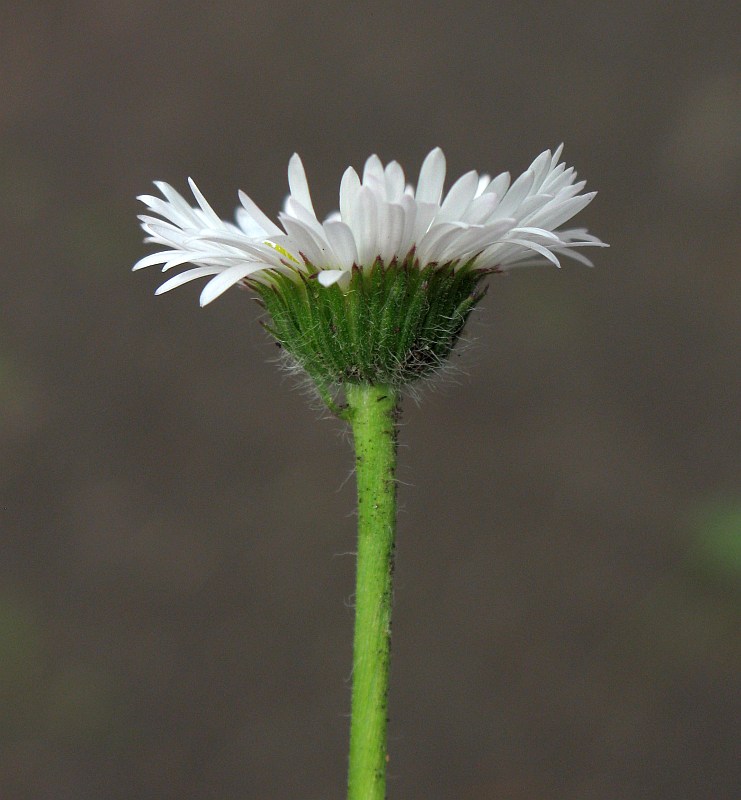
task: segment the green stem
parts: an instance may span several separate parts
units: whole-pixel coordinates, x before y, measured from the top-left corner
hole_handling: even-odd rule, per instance
[[[396,426],[397,394],[391,387],[362,384],[345,386],[355,445],[358,505],[358,539],[349,768],[348,779],[348,800],[385,800],[387,750],[386,741],[393,561],[396,514]]]

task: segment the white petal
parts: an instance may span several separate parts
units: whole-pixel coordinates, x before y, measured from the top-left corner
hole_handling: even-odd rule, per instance
[[[352,212],[357,194],[361,187],[360,179],[357,173],[352,167],[348,167],[342,177],[340,188],[340,196],[339,200],[340,208],[340,213],[343,221],[348,222]]]
[[[223,271],[206,284],[200,296],[199,302],[201,306],[205,306],[222,294],[229,288],[237,283],[250,274],[257,271],[265,268],[265,265],[260,263],[251,263],[249,264],[241,264],[227,269]]]
[[[147,226],[151,234],[162,239],[166,242],[185,242],[194,235],[193,229],[189,229],[183,230],[164,222],[150,223]]]
[[[383,186],[385,191],[385,179],[383,165],[379,157],[374,154],[369,157],[365,162],[362,181],[365,186],[371,184]]]
[[[537,157],[532,163],[529,169],[533,172],[534,178],[533,185],[533,189],[537,191],[547,176],[550,170],[552,155],[550,150],[546,150]]]
[[[559,237],[552,232],[541,228],[527,227],[516,227],[511,230],[511,233],[518,234],[523,234],[521,233],[529,234],[547,239],[552,241],[559,242],[561,241]]]
[[[292,196],[287,199],[285,206],[285,214],[288,214],[300,221],[308,228],[320,234],[321,236],[321,225],[314,214],[306,208]]]
[[[327,287],[336,283],[345,275],[346,271],[342,270],[321,270],[317,275],[317,279],[321,285]]]
[[[188,207],[187,210],[181,212],[178,207],[174,206],[160,198],[148,195],[142,195],[137,198],[147,206],[149,210],[163,217],[177,226],[181,228],[200,224],[200,219],[196,213],[196,209]]]
[[[546,209],[542,212],[533,214],[529,222],[536,224],[539,227],[545,227],[551,229],[555,229],[570,219],[590,203],[597,193],[594,192],[568,199],[562,203],[556,205],[552,208]]]
[[[552,157],[551,166],[551,171],[555,168],[562,154],[564,147],[564,143],[561,143],[555,150]]]
[[[439,256],[440,260],[444,262],[458,258],[466,259],[481,252],[499,241],[504,237],[515,222],[513,218],[506,218],[482,227],[471,228],[461,234],[458,240],[450,244]]]
[[[188,182],[193,193],[207,220],[212,224],[217,226],[221,226],[222,222],[221,218],[216,214],[198,188],[193,179],[189,177]]]
[[[560,267],[560,263],[556,255],[542,245],[529,241],[517,239],[512,239],[508,241],[512,244],[517,244],[534,251],[538,253],[550,261],[556,266]]]
[[[547,213],[548,208],[553,208],[553,203],[558,201],[551,195],[537,194],[526,197],[512,213],[516,213],[520,223],[530,223],[536,221],[541,222],[541,215]]]
[[[192,208],[186,199],[168,183],[161,181],[153,181],[154,185],[158,188],[167,201],[180,212],[187,214],[191,212]]]
[[[423,238],[419,241],[416,254],[419,258],[422,265],[439,260],[439,255],[453,237],[459,235],[463,229],[459,223],[454,223],[445,222],[433,225]]]
[[[339,264],[344,269],[349,269],[358,262],[358,255],[355,240],[352,232],[348,225],[340,221],[326,221],[323,226],[325,235],[337,258]]]
[[[394,256],[405,255],[399,253],[400,246],[404,232],[404,208],[398,203],[383,203],[379,209],[379,230],[378,234],[379,254],[385,263],[389,263]]]
[[[561,163],[555,167],[546,178],[540,189],[541,192],[546,192],[554,194],[561,188],[568,185],[572,182],[575,175],[573,168],[567,169],[565,164]]]
[[[498,216],[510,216],[529,193],[533,185],[534,175],[531,170],[527,170],[514,182],[503,198],[496,212]]]
[[[189,245],[196,250],[202,251],[204,255],[227,256],[245,255],[262,259],[265,255],[274,252],[270,246],[239,233],[233,234],[225,230],[223,233],[204,232],[200,237],[194,237],[189,241]]]
[[[222,268],[218,267],[198,267],[179,274],[169,279],[158,288],[155,293],[157,295],[163,294],[188,282],[198,278],[214,275],[222,272]]]
[[[500,199],[496,194],[487,192],[475,198],[462,218],[462,220],[472,225],[483,224],[491,215],[495,210],[499,203]]]
[[[423,203],[417,202],[414,236],[414,242],[418,243],[430,228],[437,214],[439,209],[436,204],[428,203]]]
[[[470,171],[459,178],[453,185],[449,191],[441,207],[441,212],[447,220],[460,219],[470,206],[475,196],[476,191],[478,187],[478,174],[474,171]]]
[[[294,153],[289,161],[288,172],[288,178],[291,195],[307,209],[313,214],[315,214],[310,194],[308,183],[302,162],[298,154]]]
[[[559,248],[557,252],[562,256],[567,256],[586,266],[590,267],[594,266],[593,262],[588,258],[582,254],[570,248]]]
[[[162,272],[168,271],[174,267],[190,262],[195,263],[199,263],[198,254],[194,252],[175,255],[169,259],[164,264],[162,268]],[[171,255],[176,254],[176,251],[172,251]]]
[[[259,238],[264,239],[267,235],[262,226],[258,224],[255,220],[243,207],[239,206],[235,211],[236,226],[239,231],[250,238]]]
[[[171,251],[167,251],[150,254],[137,261],[135,265],[133,266],[132,271],[136,271],[156,264],[161,264],[167,262],[172,256],[175,251],[169,250]]]
[[[570,246],[574,246],[577,244],[585,246],[587,245],[603,247],[609,247],[609,244],[604,243],[597,237],[589,233],[586,228],[572,229],[557,231],[561,240]]]
[[[511,176],[509,172],[504,172],[493,178],[485,190],[486,193],[492,193],[501,199],[505,194],[510,186]]]
[[[290,252],[297,252],[304,255],[315,267],[330,266],[327,246],[322,233],[321,240],[314,233],[311,229],[307,228],[304,224],[292,217],[281,214],[280,219],[287,232],[291,246],[287,248]]]
[[[392,161],[386,166],[385,171],[386,195],[388,200],[392,202],[398,202],[404,193],[405,183],[405,177],[402,167],[396,161]]]
[[[404,213],[404,227],[399,246],[399,257],[404,259],[412,247],[415,243],[416,222],[418,206],[412,196],[408,194],[404,194],[400,200],[400,204]]]
[[[446,165],[445,157],[441,148],[437,147],[428,154],[423,163],[421,168],[415,197],[419,202],[439,204],[445,179]]]
[[[246,193],[240,190],[238,195],[241,203],[247,214],[269,235],[279,235],[283,233],[267,216]]]
[[[358,193],[353,211],[351,226],[358,249],[359,266],[371,267],[378,254],[377,234],[378,230],[378,213],[374,193],[366,187],[362,187]]]
[[[476,196],[477,198],[481,196],[489,185],[491,181],[491,177],[488,173],[483,173],[479,176],[478,187],[477,185]]]

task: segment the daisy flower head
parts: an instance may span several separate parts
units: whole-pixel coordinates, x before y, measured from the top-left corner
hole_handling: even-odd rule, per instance
[[[247,285],[259,295],[273,319],[268,329],[311,375],[333,383],[349,381],[405,383],[437,368],[453,347],[473,306],[481,298],[480,280],[487,274],[535,264],[559,265],[563,256],[591,265],[578,248],[607,246],[582,228],[560,229],[590,202],[596,193],[582,193],[586,182],[576,180],[575,170],[560,162],[562,147],[542,152],[514,182],[507,171],[493,178],[471,171],[464,174],[444,193],[446,165],[442,150],[436,147],[425,158],[415,187],[407,182],[403,169],[395,160],[385,165],[375,154],[367,159],[361,176],[350,166],[341,178],[338,209],[321,221],[316,214],[302,161],[295,153],[288,163],[289,194],[275,224],[244,191],[233,223],[224,221],[216,214],[191,179],[189,184],[197,205],[193,206],[167,183],[155,182],[163,197],[140,196],[150,212],[139,217],[148,242],[163,248],[141,259],[133,269],[162,264],[163,272],[190,263],[192,267],[170,278],[157,289],[159,295],[195,279],[209,277],[199,302],[205,306],[235,284]]]

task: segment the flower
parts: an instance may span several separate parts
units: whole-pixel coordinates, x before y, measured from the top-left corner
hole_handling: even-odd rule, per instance
[[[453,271],[464,266],[479,272],[499,272],[523,265],[550,263],[560,267],[559,257],[565,255],[591,266],[591,262],[574,248],[606,245],[583,229],[556,230],[590,203],[596,192],[581,194],[586,182],[577,180],[575,171],[559,161],[563,146],[552,152],[546,149],[514,183],[506,172],[494,178],[471,171],[458,178],[443,198],[446,164],[441,148],[432,149],[422,164],[416,188],[407,183],[401,166],[395,160],[384,166],[376,154],[367,159],[361,178],[351,166],[345,171],[340,184],[339,209],[320,222],[315,213],[303,164],[295,153],[287,166],[290,192],[278,217],[282,228],[269,219],[249,196],[240,191],[235,223],[220,220],[192,180],[188,182],[198,205],[194,207],[166,182],[154,182],[164,199],[147,195],[139,197],[152,213],[139,216],[148,241],[166,248],[138,260],[134,270],[161,263],[163,272],[190,262],[194,267],[172,277],[158,288],[158,295],[197,278],[210,277],[199,299],[204,306],[232,286],[249,280],[253,285],[269,283],[278,273],[298,280],[302,276],[315,276],[321,286],[348,289],[354,268],[369,270],[375,265],[408,263],[418,268],[448,265]]]

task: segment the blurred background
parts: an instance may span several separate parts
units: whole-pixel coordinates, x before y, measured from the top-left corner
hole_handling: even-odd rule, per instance
[[[343,797],[348,726],[354,534],[351,451],[343,425],[320,414],[274,365],[275,350],[257,323],[261,310],[236,289],[201,311],[196,284],[156,299],[157,268],[132,275],[129,267],[144,254],[135,198],[161,178],[184,190],[191,174],[222,216],[231,217],[242,187],[272,216],[287,192],[286,165],[294,149],[304,158],[319,214],[335,209],[340,175],[372,153],[399,160],[413,179],[429,148],[443,146],[452,178],[470,169],[521,172],[540,151],[566,141],[565,157],[601,194],[578,219],[611,245],[591,271],[576,264],[493,277],[452,376],[404,408],[391,699],[389,797],[407,800],[720,800],[737,796],[741,588],[741,388],[738,236],[741,82],[734,4],[723,1],[377,3],[28,1],[0,9],[0,236],[4,273],[0,332],[0,796],[5,800],[326,800]]]

